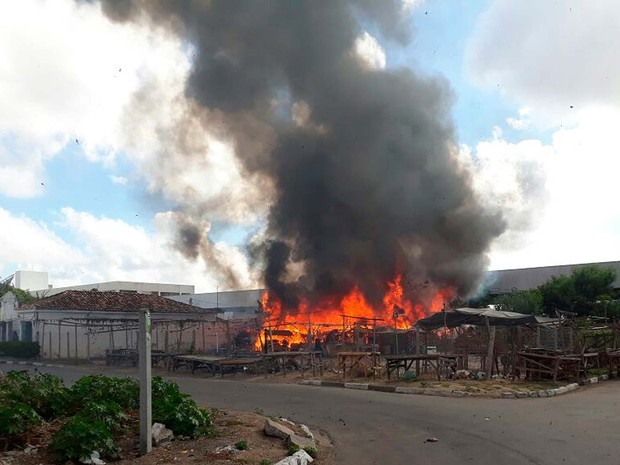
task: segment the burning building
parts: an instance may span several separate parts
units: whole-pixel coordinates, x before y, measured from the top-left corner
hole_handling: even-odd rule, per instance
[[[443,78],[424,76],[409,68],[370,65],[357,50],[359,42],[371,29],[388,47],[398,47],[411,39],[410,17],[400,1],[338,0],[324,2],[279,0],[267,1],[101,1],[103,10],[112,20],[145,22],[183,38],[192,48],[192,68],[186,84],[187,118],[199,122],[204,132],[195,131],[183,137],[216,137],[232,145],[241,172],[262,183],[267,207],[263,230],[247,244],[247,251],[267,290],[261,302],[268,330],[289,331],[294,339],[314,332],[313,325],[327,329],[343,325],[343,318],[356,317],[406,328],[455,297],[464,297],[476,289],[486,269],[488,246],[506,229],[502,216],[486,210],[472,187],[470,173],[457,161],[457,143],[450,117],[451,90]],[[234,287],[234,273],[221,268],[204,224],[211,204],[196,207],[196,199],[178,206],[179,248],[190,257],[202,256],[212,269],[221,271],[222,280]],[[182,146],[174,153],[183,153],[182,163],[192,163],[195,157],[209,157],[209,153],[184,152]],[[162,134],[162,147],[188,142],[185,138]],[[169,151],[164,150],[156,156],[169,157]]]

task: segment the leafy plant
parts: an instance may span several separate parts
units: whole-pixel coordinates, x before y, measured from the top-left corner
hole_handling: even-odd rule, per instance
[[[33,374],[27,371],[10,371],[4,377],[0,378],[0,396],[18,402],[28,405],[44,418],[50,419],[64,414],[69,396],[69,390],[65,387],[61,378],[50,374],[37,372]]]
[[[164,402],[155,404],[153,401],[153,420],[164,424],[176,434],[194,438],[207,435],[212,424],[209,414],[207,410],[199,408],[193,400],[188,398],[184,398],[178,403]]]
[[[270,460],[266,459],[262,459],[259,464],[260,465],[272,465],[272,462]]]
[[[177,384],[163,379],[159,377],[154,377],[152,383],[152,390],[153,396],[152,401],[154,421],[163,423],[177,435],[193,437],[203,436],[210,433],[212,422],[210,414],[207,410],[199,408],[188,394],[181,393]]]
[[[288,447],[288,454],[289,456],[294,454],[300,450],[300,448],[298,445],[294,444],[290,444]]]
[[[8,438],[25,433],[33,427],[43,421],[36,411],[29,406],[23,403],[14,401],[9,401],[4,407],[0,409],[0,437]]]
[[[139,408],[139,385],[136,380],[129,378],[118,378],[108,377],[101,375],[92,375],[80,378],[71,389],[71,394],[73,407],[78,410],[87,403],[92,401],[97,402],[104,402],[112,399],[123,409],[135,410]]]
[[[51,451],[55,453],[59,461],[74,460],[82,460],[90,457],[92,451],[97,451],[102,458],[114,459],[119,457],[119,450],[114,444],[110,430],[106,426],[104,422],[97,420],[93,420],[81,415],[77,415],[72,418],[53,436],[49,447]]]
[[[241,450],[247,450],[249,446],[248,447],[248,442],[245,440],[240,440],[234,444],[236,449]]]
[[[304,447],[303,449],[310,457],[315,458],[317,457],[318,453],[317,449],[313,447]]]
[[[408,382],[412,382],[416,380],[417,378],[417,374],[414,372],[410,371],[406,371],[400,376],[400,380],[403,381]]]
[[[98,402],[92,401],[87,403],[80,412],[80,416],[96,421],[101,421],[112,433],[120,433],[125,429],[128,419],[128,418],[122,407],[117,403],[113,401],[100,401]]]

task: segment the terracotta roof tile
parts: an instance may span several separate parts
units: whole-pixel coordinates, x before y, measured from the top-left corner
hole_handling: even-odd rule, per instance
[[[157,295],[147,294],[106,291],[85,291],[70,290],[23,305],[21,309],[50,310],[71,310],[94,311],[135,311],[145,308],[152,312],[167,313],[208,313],[204,309],[191,305],[171,300]]]

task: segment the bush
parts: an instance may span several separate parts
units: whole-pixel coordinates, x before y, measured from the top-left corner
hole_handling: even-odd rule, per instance
[[[248,447],[248,442],[245,440],[240,440],[234,444],[236,449],[239,450],[247,450],[249,446]]]
[[[300,448],[298,445],[294,444],[290,444],[288,447],[288,455],[290,456],[294,454],[300,450]]]
[[[115,402],[124,410],[137,410],[139,407],[139,384],[136,380],[129,378],[118,378],[108,377],[101,375],[93,375],[80,378],[71,389],[72,405],[77,411],[86,404],[90,402],[105,402],[111,400]]]
[[[84,406],[79,415],[90,420],[102,422],[112,432],[116,434],[123,432],[125,429],[128,421],[128,417],[119,404],[113,401],[98,401],[100,402],[91,401]]]
[[[0,397],[4,397],[8,399],[28,405],[44,418],[49,419],[65,414],[69,397],[69,390],[65,387],[61,378],[50,374],[37,372],[33,374],[27,371],[9,371],[6,376],[0,379]]]
[[[94,421],[81,415],[76,415],[67,422],[52,438],[50,445],[50,450],[55,453],[58,460],[63,461],[72,460],[81,461],[90,457],[93,451],[97,451],[102,458],[115,459],[119,457],[119,452],[113,441],[112,436],[110,431],[102,421],[96,420]]]
[[[0,437],[8,438],[22,434],[27,432],[34,426],[39,424],[43,421],[36,411],[29,406],[23,403],[14,401],[8,401],[0,410]]]
[[[39,356],[40,352],[40,345],[36,342],[30,342],[12,341],[10,342],[0,342],[0,356],[5,356],[19,358],[34,358]]]
[[[153,421],[161,423],[173,431],[175,435],[181,435],[194,438],[208,434],[212,423],[208,411],[204,409],[199,408],[192,399],[186,398],[177,404],[167,403],[153,404]]]
[[[417,374],[414,372],[410,371],[406,371],[400,376],[400,380],[403,381],[408,382],[412,382],[416,380],[417,378]]]
[[[317,449],[313,447],[304,447],[304,449],[303,449],[310,457],[315,458],[317,457],[318,453]]]
[[[208,434],[212,425],[211,416],[207,410],[199,408],[189,395],[180,392],[177,384],[169,381],[164,380],[160,377],[154,377],[152,383],[152,399],[153,421],[165,424],[167,428],[171,429],[175,435],[181,435],[195,438],[201,436]]]

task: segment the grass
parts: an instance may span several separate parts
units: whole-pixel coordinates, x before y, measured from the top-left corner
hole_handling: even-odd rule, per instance
[[[245,440],[240,440],[234,444],[237,450],[247,450],[249,446],[248,447],[248,442]]]

